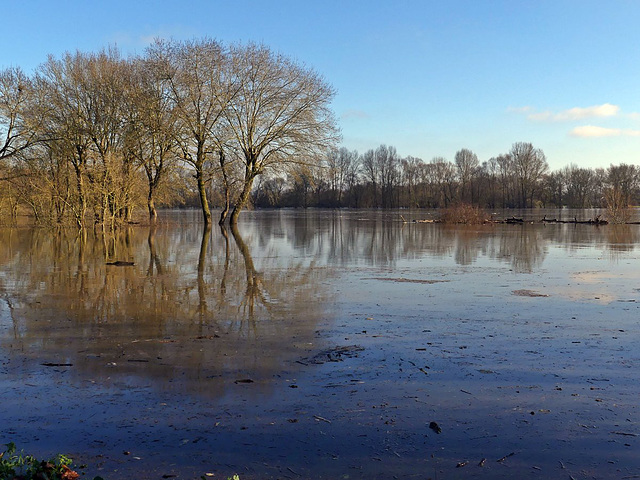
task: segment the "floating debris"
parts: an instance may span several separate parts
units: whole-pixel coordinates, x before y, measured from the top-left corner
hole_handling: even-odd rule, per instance
[[[549,297],[549,295],[547,294],[542,294],[532,290],[525,289],[521,289],[519,290],[514,290],[512,293],[517,296],[532,297]]]
[[[400,283],[409,283],[426,284],[447,283],[451,280],[443,280],[423,279],[419,279],[397,278],[374,277],[372,278],[366,278],[363,280],[371,280],[386,281]]]
[[[442,431],[441,427],[435,421],[431,421],[429,425],[429,428],[438,434],[440,434]]]
[[[303,359],[297,363],[309,364],[323,364],[329,362],[341,362],[345,358],[357,357],[359,352],[364,351],[364,348],[358,345],[350,345],[346,346],[340,346],[331,348],[320,352],[312,357]]]

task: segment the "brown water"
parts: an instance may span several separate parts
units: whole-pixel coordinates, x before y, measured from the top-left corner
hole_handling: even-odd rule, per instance
[[[38,457],[61,451],[88,465],[85,472],[108,480],[130,478],[195,478],[210,473],[221,479],[238,472],[241,478],[635,478],[640,475],[639,402],[640,225],[500,225],[454,228],[436,224],[402,223],[398,218],[428,218],[428,212],[297,211],[261,211],[244,213],[238,231],[204,230],[194,212],[167,212],[158,228],[136,226],[112,236],[24,229],[0,229],[0,443],[13,442]],[[544,212],[552,216],[592,218],[591,212]]]

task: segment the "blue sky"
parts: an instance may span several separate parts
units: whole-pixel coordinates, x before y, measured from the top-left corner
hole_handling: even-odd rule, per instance
[[[320,72],[338,91],[333,105],[343,134],[343,146],[363,152],[382,144],[395,146],[401,156],[413,155],[427,161],[438,155],[451,160],[462,147],[472,149],[482,161],[508,151],[515,141],[530,142],[544,151],[553,170],[570,164],[602,168],[612,164],[640,162],[640,1],[608,0],[499,1],[479,0],[389,0],[259,1],[237,0],[162,1],[36,0],[3,4],[2,49],[0,53],[0,68],[19,66],[30,73],[51,54],[58,56],[67,51],[95,51],[114,43],[125,53],[141,53],[154,37],[189,39],[207,36],[225,42],[259,41]]]

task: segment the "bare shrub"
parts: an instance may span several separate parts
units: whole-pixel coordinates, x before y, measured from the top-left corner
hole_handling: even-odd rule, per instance
[[[466,203],[460,203],[443,210],[441,217],[441,222],[448,224],[482,224],[487,222],[488,220],[487,214],[480,208]]]
[[[605,189],[604,193],[604,197],[606,208],[608,221],[613,224],[623,224],[629,221],[631,213],[629,205],[629,199],[627,195],[624,195],[620,189],[614,187]]]

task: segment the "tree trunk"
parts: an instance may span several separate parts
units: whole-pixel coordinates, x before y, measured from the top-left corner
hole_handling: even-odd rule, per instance
[[[223,301],[226,296],[226,284],[227,278],[230,262],[230,246],[229,237],[226,229],[224,225],[220,225],[220,229],[222,234],[225,241],[225,261],[224,266],[223,273],[220,284],[220,296]]]
[[[219,219],[219,225],[224,225],[227,216],[230,208],[230,188],[226,168],[224,151],[220,150],[219,155],[219,161],[222,173],[223,179],[223,184],[225,200],[224,206]]]
[[[85,189],[82,168],[78,165],[75,166],[76,178],[76,182],[78,193],[78,209],[76,212],[76,220],[78,228],[82,229],[85,225],[85,218],[87,206],[87,203],[85,195]]]
[[[204,179],[204,174],[202,170],[202,166],[197,166],[196,172],[197,186],[201,203],[205,225],[211,225],[212,217],[207,198],[206,191],[206,183]]]
[[[206,222],[203,232],[203,234],[199,256],[197,272],[198,290],[199,301],[198,308],[199,317],[202,320],[207,311],[206,284],[204,276],[206,261],[207,250],[211,233],[211,224]]]
[[[157,211],[155,206],[154,191],[152,184],[150,184],[149,187],[148,199],[148,203],[149,219],[151,224],[157,224]]]
[[[247,178],[245,178],[243,189],[233,210],[231,214],[230,221],[230,225],[237,225],[239,215],[241,211],[247,204],[252,187],[255,176],[250,176]]]

